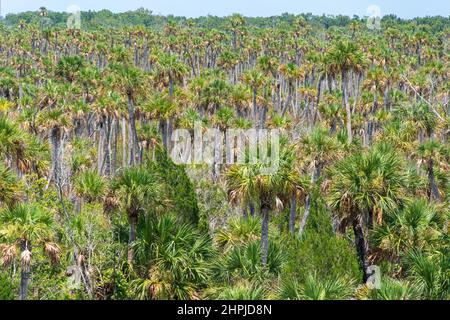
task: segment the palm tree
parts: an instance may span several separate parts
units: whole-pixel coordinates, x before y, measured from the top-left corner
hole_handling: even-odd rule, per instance
[[[77,80],[81,74],[84,68],[84,61],[82,57],[78,56],[66,56],[60,59],[56,67],[56,75],[71,83]]]
[[[129,264],[133,264],[134,254],[134,243],[136,240],[136,230],[139,218],[139,216],[143,214],[151,208],[150,204],[155,203],[158,198],[162,188],[155,174],[142,167],[131,167],[123,170],[112,182],[112,189],[122,208],[128,218],[130,226],[129,237],[128,260]]]
[[[243,81],[248,85],[251,87],[253,96],[253,116],[255,124],[259,123],[258,122],[257,119],[258,112],[257,103],[258,93],[258,89],[262,87],[265,81],[265,77],[264,76],[261,72],[256,69],[254,69],[247,71],[243,76]],[[263,127],[264,123],[260,122],[258,126]]]
[[[381,286],[379,289],[371,290],[369,294],[369,298],[373,300],[417,300],[420,296],[418,291],[413,286],[410,282],[388,278],[387,277],[381,280]]]
[[[18,125],[6,117],[1,115],[0,120],[0,155],[6,159],[10,166],[17,168],[24,172],[31,166],[32,156],[28,154],[29,152],[29,137],[22,131]]]
[[[0,238],[3,242],[2,247],[2,261],[3,265],[7,265],[13,262],[16,257],[18,251],[20,250],[21,268],[21,279],[19,296],[20,300],[25,300],[27,296],[27,292],[31,271],[30,267],[32,256],[32,249],[42,246],[52,263],[57,263],[60,250],[58,245],[51,241],[54,237],[54,219],[50,212],[41,207],[36,204],[19,204],[13,207],[8,207],[1,211],[0,218]]]
[[[293,165],[294,157],[289,156],[292,149],[286,147],[280,154],[280,158],[278,170],[270,170],[270,172],[266,172],[263,164],[259,162],[252,164],[247,163],[232,166],[226,174],[227,187],[230,200],[235,203],[239,202],[246,205],[252,202],[258,204],[261,211],[262,218],[261,237],[261,253],[262,265],[266,267],[269,244],[269,228],[270,212],[276,209],[280,210],[283,206],[282,199],[291,200],[293,194],[305,194],[305,185]]]
[[[320,126],[316,126],[311,133],[301,138],[299,149],[300,155],[302,157],[306,157],[305,161],[309,169],[311,169],[311,182],[313,185],[317,182],[321,175],[323,168],[331,162],[331,161],[339,159],[340,155],[338,151],[338,145],[333,137],[329,135],[328,130]],[[300,226],[299,232],[300,236],[303,233],[309,216],[312,198],[312,194],[309,194],[306,199],[305,210]]]
[[[386,223],[374,229],[372,236],[375,246],[386,252],[386,256],[397,259],[403,254],[412,249],[416,249],[423,250],[431,248],[441,243],[445,230],[441,227],[444,223],[437,208],[423,199],[415,199],[408,202],[404,208],[399,209],[392,211],[388,211],[385,220]]]
[[[367,270],[368,266],[368,248],[367,230],[372,228],[375,214],[378,223],[382,223],[383,211],[395,209],[402,199],[404,183],[404,175],[402,171],[402,163],[394,151],[385,145],[378,145],[367,151],[355,154],[337,163],[331,171],[332,178],[329,182],[328,204],[337,212],[341,220],[341,227],[344,231],[349,224],[353,228],[355,243],[363,274],[363,282],[367,282],[369,275]]]
[[[243,164],[241,165],[235,165],[230,168],[226,174],[229,198],[234,203],[240,202],[244,204],[248,204],[252,202],[258,203],[260,208],[262,217],[261,240],[262,266],[267,265],[268,246],[269,214],[271,210],[275,209],[276,205],[280,200],[277,198],[279,183],[274,175],[264,175],[262,172],[262,164]]]
[[[211,239],[207,234],[202,234],[191,224],[181,223],[174,215],[165,215],[160,217],[146,216],[139,225],[138,229],[139,239],[136,243],[136,259],[135,269],[142,275],[140,279],[133,281],[131,287],[139,299],[199,299],[200,289],[208,283],[208,265],[213,253]]]
[[[169,96],[173,98],[174,90],[174,85],[178,84],[183,82],[183,77],[187,74],[188,70],[186,66],[181,62],[178,59],[175,55],[164,54],[160,54],[157,61],[156,66],[156,72],[155,70],[157,81],[160,83],[168,86],[169,90]]]
[[[296,81],[301,78],[301,71],[299,67],[293,62],[288,62],[290,63],[283,64],[279,66],[279,70],[286,80],[287,84],[287,99],[283,106],[281,110],[281,114],[284,115],[289,109],[292,105],[293,95]]]
[[[89,203],[97,201],[101,199],[105,192],[106,184],[103,178],[94,171],[82,171],[75,180],[75,189],[77,194],[83,199]]]
[[[282,280],[279,288],[277,294],[280,299],[299,300],[347,300],[352,297],[355,289],[355,284],[353,280],[337,277],[335,276],[329,279],[324,280],[319,278],[314,272],[305,277],[305,283],[300,283],[296,278],[285,278]]]
[[[427,163],[427,170],[429,186],[429,190],[428,192],[430,201],[431,200],[441,201],[441,196],[436,182],[435,171],[435,165],[443,166],[448,169],[449,153],[445,147],[445,146],[438,142],[434,140],[423,143],[419,146],[418,151],[419,156],[423,162]]]
[[[0,165],[0,203],[9,205],[15,203],[18,199],[19,191],[19,187],[18,183],[17,178],[13,172],[9,169],[5,167],[1,162]]]
[[[48,14],[48,9],[47,11],[46,7],[40,7],[39,10],[39,15],[42,17],[46,17]]]
[[[328,52],[327,61],[328,69],[330,74],[336,75],[340,74],[342,79],[343,107],[345,108],[347,115],[347,119],[346,123],[349,143],[352,143],[352,138],[351,109],[349,101],[349,92],[348,94],[350,72],[358,74],[362,73],[365,68],[365,61],[364,56],[355,43],[346,41],[340,41]]]
[[[61,178],[62,170],[62,150],[61,146],[64,135],[64,129],[70,126],[66,106],[63,101],[64,95],[69,95],[69,87],[61,85],[50,80],[41,88],[40,97],[42,100],[42,107],[43,109],[38,115],[37,123],[44,129],[49,132],[48,135],[51,146],[51,161],[52,165],[51,170],[51,178],[48,180],[53,180],[58,189],[62,187],[62,182]]]
[[[237,49],[238,39],[238,35],[242,33],[242,30],[245,25],[245,20],[243,16],[236,13],[229,17],[230,30],[231,29],[233,37],[232,40],[233,49],[236,51]]]
[[[440,300],[449,298],[450,294],[450,280],[448,276],[448,271],[450,267],[450,264],[447,253],[438,251],[430,254],[416,250],[411,250],[406,257],[406,264],[408,267],[408,273],[411,279],[413,286],[419,290],[423,298],[428,299],[436,299]]]
[[[136,126],[135,105],[139,94],[142,92],[144,84],[144,79],[141,71],[134,67],[121,63],[115,63],[110,66],[114,73],[113,82],[118,89],[126,96],[128,104],[127,103],[128,119],[130,127],[129,144],[130,152],[129,165],[137,164],[137,157],[140,153],[139,144]]]
[[[188,73],[188,69],[185,64],[179,61],[175,55],[164,54],[160,54],[156,66],[156,78],[157,82],[169,88],[169,99],[171,103],[174,96],[174,87],[175,85],[183,82],[184,76]],[[167,151],[169,147],[169,140],[172,134],[173,124],[173,118],[169,117],[168,119],[160,119],[160,128],[162,135],[169,138],[163,139],[164,148],[165,147]]]

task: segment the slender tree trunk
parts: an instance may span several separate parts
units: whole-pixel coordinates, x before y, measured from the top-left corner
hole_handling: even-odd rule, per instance
[[[113,138],[112,137],[112,142],[111,149],[112,147],[111,153],[112,151],[111,158],[111,171],[112,175],[115,175],[117,168],[117,136],[119,132],[119,124],[116,118],[115,117],[113,122],[114,124],[112,129],[111,127]]]
[[[253,97],[252,101],[253,109],[253,116],[254,124],[257,125],[257,88],[253,88]]]
[[[346,124],[348,136],[348,142],[352,144],[353,138],[352,134],[351,113],[351,109],[349,101],[348,92],[348,75],[347,71],[343,71],[342,74],[342,82],[343,102],[344,106],[346,110]]]
[[[103,174],[104,163],[105,159],[104,155],[105,147],[104,148],[105,142],[105,131],[106,121],[104,116],[102,116],[102,119],[99,124],[99,137],[98,146],[97,150],[98,150],[97,158],[97,162],[98,174],[101,175]]]
[[[134,108],[134,104],[133,100],[131,96],[129,96],[128,99],[128,110],[130,125],[130,135],[129,140],[130,154],[129,165],[133,165],[136,164],[136,156],[139,152],[138,147],[138,140],[136,128],[135,113]]]
[[[263,207],[261,210],[262,216],[262,221],[261,242],[261,247],[262,265],[265,266],[267,265],[268,251],[269,239],[268,241],[269,233],[269,211],[267,207]]]
[[[247,220],[248,218],[248,210],[246,206],[244,206],[243,210],[242,208],[243,212],[243,218]]]
[[[60,162],[60,155],[61,133],[61,129],[58,127],[54,127],[56,128],[51,129],[50,135],[50,139],[52,152],[51,156],[52,164],[52,178],[57,186],[60,182],[61,167]]]
[[[124,116],[122,119],[121,130],[122,128],[122,165],[124,169],[127,165],[127,153],[126,140],[127,142],[126,135],[126,120]]]
[[[353,220],[353,228],[355,240],[355,245],[360,262],[360,265],[362,269],[363,275],[363,283],[366,283],[369,277],[368,272],[369,263],[368,262],[368,246],[366,238],[364,234],[361,218],[359,217]]]
[[[26,300],[27,296],[28,287],[30,276],[30,261],[22,261],[21,266],[21,279],[20,284],[19,299],[22,300]],[[24,249],[23,247],[23,252],[26,250],[31,250],[28,248],[28,244],[25,244]]]
[[[368,219],[367,224],[369,230],[372,230],[374,225],[374,212],[373,208],[369,208],[367,211],[367,215]]]
[[[310,194],[306,197],[305,206],[305,211],[303,216],[302,219],[299,230],[299,235],[301,236],[304,232],[308,219],[310,214],[311,208],[311,196]]]
[[[294,196],[292,196],[290,206],[290,210],[289,227],[290,233],[293,235],[295,232],[295,228],[296,212],[297,204],[296,197]]]
[[[138,220],[138,216],[134,214],[133,214],[129,216],[130,229],[129,236],[128,259],[128,263],[132,265],[134,258],[134,250],[133,245],[136,239],[136,232]]]
[[[253,202],[251,202],[250,201],[249,206],[250,215],[253,217],[255,216],[255,207]]]
[[[429,190],[430,195],[430,199],[431,201],[433,200],[440,201],[440,196],[438,188],[435,180],[434,169],[434,162],[432,158],[430,157],[428,161],[428,176],[430,191]]]
[[[310,214],[311,208],[311,203],[312,197],[311,193],[307,195],[305,203],[305,210],[300,226],[299,233],[300,237],[302,235],[304,231]],[[321,170],[320,165],[316,164],[313,170],[313,172],[311,178],[311,183],[313,186],[318,179],[319,179]]]
[[[159,122],[159,128],[162,138],[163,145],[166,150],[168,150],[168,138],[167,127],[168,129],[167,119],[160,119]]]

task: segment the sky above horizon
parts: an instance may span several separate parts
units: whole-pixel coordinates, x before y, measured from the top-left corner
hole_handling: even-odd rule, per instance
[[[450,16],[450,0],[411,0],[407,1],[383,0],[267,0],[128,0],[124,1],[92,0],[1,0],[1,15],[26,11],[34,11],[43,6],[52,11],[67,11],[68,6],[77,5],[82,11],[108,9],[114,12],[122,12],[143,7],[150,10],[155,14],[195,17],[209,15],[225,16],[235,13],[240,13],[246,16],[269,16],[278,15],[286,12],[296,14],[310,12],[317,15],[326,14],[331,14],[335,15],[342,14],[350,16],[356,15],[361,16],[371,16],[370,6],[375,5],[379,7],[382,15],[393,14],[403,18],[408,18],[439,15],[444,16]]]

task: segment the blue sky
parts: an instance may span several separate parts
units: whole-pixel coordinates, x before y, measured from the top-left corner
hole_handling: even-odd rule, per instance
[[[85,11],[92,10],[108,9],[114,12],[119,12],[136,9],[140,7],[148,8],[155,13],[179,15],[191,17],[196,17],[208,14],[224,16],[237,12],[247,16],[267,16],[280,14],[286,12],[298,14],[299,13],[310,12],[314,14],[343,14],[351,16],[355,14],[361,16],[368,15],[367,8],[372,5],[377,5],[381,10],[382,15],[393,13],[404,18],[410,18],[418,16],[435,15],[450,16],[450,0],[335,0],[118,0],[0,0],[2,4],[2,15],[23,11],[36,10],[42,6],[54,11],[64,11],[71,5],[76,5]]]

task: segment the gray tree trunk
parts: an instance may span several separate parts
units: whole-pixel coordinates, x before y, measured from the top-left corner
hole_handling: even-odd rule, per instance
[[[128,263],[132,265],[134,258],[134,250],[133,245],[136,239],[136,232],[138,220],[138,216],[133,214],[129,216],[130,229],[129,233],[129,237],[128,256]]]
[[[360,264],[363,274],[363,283],[366,283],[369,277],[368,272],[369,263],[367,257],[368,259],[368,245],[367,240],[364,234],[361,218],[353,219],[353,228],[355,240],[355,245],[360,262]]]
[[[346,124],[348,136],[348,142],[352,144],[353,138],[352,134],[351,113],[351,109],[349,101],[348,92],[348,74],[345,70],[342,73],[342,82],[343,102],[344,106],[346,110],[347,115],[346,116]]]
[[[290,211],[289,226],[289,230],[291,234],[294,234],[295,232],[295,228],[296,212],[297,204],[296,197],[294,196],[292,196],[290,206]]]
[[[51,174],[54,181],[56,185],[60,184],[61,182],[61,173],[60,156],[61,134],[61,129],[58,127],[56,127],[50,130],[50,139],[52,152],[51,156],[52,164],[52,172]]]
[[[269,233],[269,212],[268,208],[264,207],[261,209],[262,217],[262,221],[261,242],[261,251],[262,265],[265,266],[267,265],[268,253],[269,239],[268,241]]]
[[[431,202],[433,200],[440,201],[440,196],[438,188],[435,180],[434,169],[434,162],[432,158],[429,158],[428,163],[428,176],[430,191],[430,198]]]
[[[27,263],[22,263],[21,268],[21,278],[20,283],[19,300],[26,300],[30,276],[30,264],[29,262]],[[27,245],[25,245],[24,250],[30,250]]]

